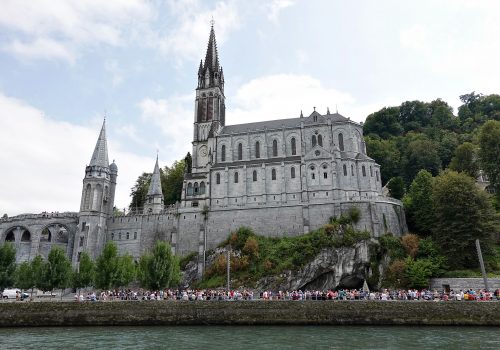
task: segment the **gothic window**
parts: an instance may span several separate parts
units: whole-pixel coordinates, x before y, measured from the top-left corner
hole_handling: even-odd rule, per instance
[[[84,243],[84,236],[80,236],[79,245],[79,247],[83,247]]]
[[[84,196],[84,209],[90,209],[90,203],[91,189],[91,185],[89,184],[87,184]]]
[[[343,170],[344,176],[347,176],[347,168],[345,164],[343,166]]]
[[[379,173],[377,169],[376,174],[376,180],[378,183],[379,179]]]
[[[242,155],[243,151],[242,147],[242,143],[239,143],[238,146],[238,160],[242,160]]]
[[[14,242],[15,240],[15,236],[13,232],[12,231],[10,232],[6,235],[5,241],[8,242]]]
[[[293,136],[291,139],[291,153],[292,155],[296,155],[296,140]]]
[[[222,145],[221,150],[221,160],[222,162],[226,161],[226,146],[224,145]]]
[[[255,146],[255,158],[260,158],[260,142],[258,141],[256,141]]]
[[[220,173],[216,173],[216,184],[220,184]]]
[[[373,170],[371,165],[370,168],[370,176],[373,177]]]
[[[323,173],[324,179],[327,179],[328,177],[328,173],[326,172]]]
[[[111,240],[114,240],[114,233],[111,233]]]
[[[362,167],[362,174],[365,178],[366,176],[366,169],[364,165]]]
[[[126,239],[128,240],[130,237],[130,235],[128,231],[126,234]]]
[[[191,183],[189,183],[187,189],[187,196],[192,196],[193,194],[193,187]]]
[[[276,157],[278,156],[278,143],[276,139],[274,140],[273,141],[273,156]]]
[[[351,165],[351,175],[354,176],[354,167],[355,166]]]
[[[238,172],[235,172],[234,175],[234,183],[238,183]]]
[[[98,210],[98,212],[101,208],[102,196],[102,187],[99,183],[94,189],[93,193],[93,197],[92,208],[94,210]]]
[[[340,133],[338,134],[339,146],[340,151],[344,151],[344,144],[343,135],[344,134]]]
[[[291,171],[290,169],[291,173],[291,177],[292,179],[295,178],[295,167],[291,167]]]
[[[195,182],[193,187],[194,191],[194,195],[198,195],[199,193],[199,186],[197,182]]]
[[[200,184],[200,193],[201,195],[205,194],[205,184],[206,183],[202,182]]]
[[[314,181],[315,177],[315,173],[311,173],[311,177]]]
[[[274,169],[272,169],[271,174],[272,180],[276,180],[276,170]]]
[[[322,137],[322,135],[318,135],[318,144],[319,146],[323,146]]]
[[[257,172],[258,171],[254,170],[252,176],[253,176],[253,180],[254,182],[257,181]]]
[[[312,135],[312,147],[315,147],[317,142],[317,140],[316,135]]]

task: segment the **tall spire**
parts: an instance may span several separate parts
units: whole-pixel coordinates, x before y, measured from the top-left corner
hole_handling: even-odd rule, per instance
[[[207,49],[204,65],[204,70],[208,68],[212,71],[218,71],[219,67],[219,65],[217,47],[213,23],[212,24],[209,39]]]
[[[158,195],[163,196],[161,184],[161,180],[159,167],[158,162],[158,154],[157,156],[155,166],[152,176],[147,196],[154,196]]]
[[[90,167],[91,166],[109,167],[106,134],[105,127],[105,119],[104,119],[98,140],[97,141],[90,163]]]

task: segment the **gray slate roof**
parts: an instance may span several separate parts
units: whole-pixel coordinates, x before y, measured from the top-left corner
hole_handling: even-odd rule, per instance
[[[104,121],[101,129],[100,134],[95,147],[90,163],[90,167],[91,166],[109,167],[106,134],[105,129],[105,121]]]
[[[158,155],[157,157],[153,174],[151,180],[147,196],[150,196],[163,195],[162,191],[161,182],[160,172],[158,162]]]
[[[274,130],[283,128],[289,128],[300,127],[300,123],[303,122],[307,124],[311,124],[312,120],[311,116],[315,115],[313,114],[320,115],[316,112],[313,112],[310,117],[302,118],[293,118],[273,120],[259,122],[240,124],[225,126],[220,133],[221,135],[230,134],[234,134],[257,131],[266,129],[269,130]],[[332,114],[327,114],[320,117],[324,120],[318,119],[318,124],[324,123],[328,118],[332,122],[345,122],[349,120],[349,119],[337,113]]]

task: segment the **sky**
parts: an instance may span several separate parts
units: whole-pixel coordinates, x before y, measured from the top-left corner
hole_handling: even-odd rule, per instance
[[[456,109],[460,104],[459,96],[471,92],[487,94],[500,93],[500,20],[500,1],[462,0],[380,1],[294,0],[183,0],[0,0],[0,209],[0,214],[79,211],[85,165],[89,162],[105,115],[109,156],[118,165],[118,180],[115,204],[119,209],[129,206],[131,188],[141,172],[152,172],[157,152],[161,166],[170,165],[191,150],[194,99],[199,61],[204,58],[212,19],[216,35],[220,62],[225,74],[226,120],[227,125],[274,119],[299,117],[301,110],[308,116],[315,108],[323,114],[327,108],[359,122],[377,110],[409,100],[431,101],[440,97]]]

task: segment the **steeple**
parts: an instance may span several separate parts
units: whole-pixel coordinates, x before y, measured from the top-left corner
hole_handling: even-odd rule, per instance
[[[104,119],[102,126],[99,137],[96,144],[91,160],[89,166],[99,166],[104,168],[108,168],[109,166],[107,147],[106,133],[105,128],[105,121]]]
[[[217,71],[219,67],[217,47],[213,23],[212,23],[206,54],[204,66],[205,71],[208,67],[211,71]]]
[[[212,23],[205,58],[205,62],[201,61],[198,71],[198,89],[208,88],[215,87],[220,87],[221,91],[223,92],[224,81],[223,77],[222,68],[219,63],[216,39],[214,30],[213,21]]]
[[[146,201],[144,207],[145,213],[156,214],[162,211],[164,207],[164,199],[161,184],[161,180],[160,171],[158,163],[158,154],[156,160],[154,169],[148,191],[146,198]]]
[[[163,196],[161,184],[161,180],[159,167],[158,162],[158,156],[157,156],[154,170],[152,176],[149,188],[147,195],[148,197],[151,196],[159,195]]]

